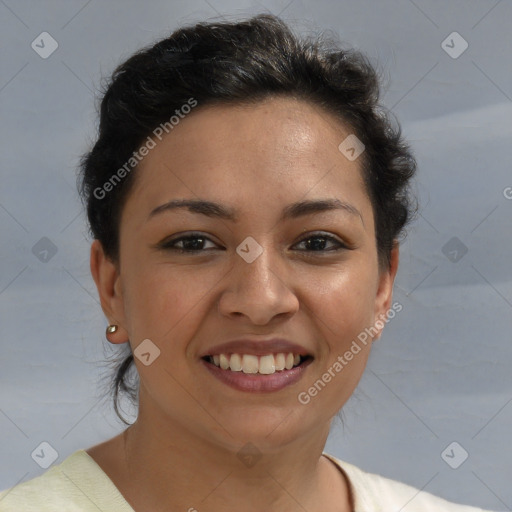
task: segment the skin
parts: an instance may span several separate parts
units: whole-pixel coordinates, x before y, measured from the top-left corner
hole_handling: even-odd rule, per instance
[[[379,268],[372,206],[362,180],[360,158],[350,162],[337,148],[351,130],[319,108],[303,101],[280,97],[249,106],[198,107],[149,152],[136,171],[136,181],[124,207],[120,224],[120,259],[115,263],[106,257],[98,240],[91,246],[91,269],[106,317],[120,329],[108,338],[114,343],[130,342],[132,350],[149,338],[162,352],[148,367],[135,357],[141,383],[139,415],[135,423],[116,438],[86,450],[108,474],[135,510],[181,510],[238,511],[242,503],[244,511],[352,511],[346,477],[322,454],[333,417],[350,397],[362,375],[372,346],[370,341],[306,406],[296,396],[313,385],[350,347],[356,336],[384,316],[391,306],[393,284],[398,265],[398,245],[392,250],[390,268]],[[245,336],[284,337],[305,347],[315,358],[299,382],[274,393],[246,393],[226,386],[205,370],[199,356],[217,344]],[[237,223],[184,210],[167,211],[147,219],[152,209],[176,198],[208,199],[240,210]],[[296,201],[333,198],[350,203],[361,215],[340,209],[320,212],[278,223],[282,208]],[[195,242],[196,253],[184,254],[155,246],[174,235],[185,236],[196,230],[209,239]],[[250,235],[265,249],[256,260],[248,264],[234,250]],[[262,457],[253,467],[246,467],[236,455],[248,441],[257,447]],[[318,230],[348,245],[336,252],[337,241],[317,240]]]

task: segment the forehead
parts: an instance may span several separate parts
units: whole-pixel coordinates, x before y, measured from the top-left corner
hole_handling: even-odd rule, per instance
[[[351,133],[350,127],[311,103],[287,97],[277,97],[254,104],[232,105],[198,106],[158,142],[137,167],[134,191],[135,199],[144,204],[145,210],[176,197],[206,197],[234,204],[257,194],[263,203],[265,199],[276,201],[304,199],[307,194],[319,196],[329,195],[358,202],[367,199],[361,172],[361,160],[350,161],[338,149],[339,144]]]
[[[200,158],[207,151],[210,158],[220,159],[228,158],[235,153],[239,159],[245,153],[249,159],[257,154],[260,161],[278,161],[278,156],[285,160],[307,156],[309,160],[316,159],[320,160],[328,146],[339,158],[338,145],[350,132],[350,128],[319,107],[308,102],[288,97],[274,97],[252,104],[232,105],[228,104],[199,106],[191,114],[184,118],[176,128],[165,137],[168,146],[179,146],[183,149],[200,149],[201,151],[188,154],[188,158]],[[181,146],[184,141],[186,146]]]

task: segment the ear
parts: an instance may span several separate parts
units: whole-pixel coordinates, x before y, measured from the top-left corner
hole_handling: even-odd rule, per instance
[[[124,303],[120,275],[118,267],[105,253],[102,245],[100,241],[95,239],[91,245],[90,262],[91,273],[97,288],[100,299],[102,309],[110,324],[114,324],[118,326],[118,330],[114,333],[107,336],[111,343],[123,343],[128,341],[128,333],[126,329],[126,323],[124,311]]]
[[[374,341],[380,338],[387,318],[387,312],[391,309],[392,295],[394,282],[398,268],[399,260],[399,244],[395,239],[390,256],[390,264],[388,268],[380,271],[378,287],[375,304],[375,309],[374,328],[378,331],[372,340]],[[382,324],[382,328],[378,326]]]

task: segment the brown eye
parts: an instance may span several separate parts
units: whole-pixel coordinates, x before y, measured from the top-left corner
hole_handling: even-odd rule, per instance
[[[305,244],[306,250],[308,252],[327,252],[336,251],[349,248],[335,237],[325,234],[319,233],[315,234],[309,235],[301,240],[299,244]],[[327,249],[325,248],[328,243],[335,244],[335,248]]]
[[[208,237],[200,233],[194,233],[184,236],[165,241],[159,245],[160,249],[177,251],[181,253],[194,253],[205,252],[205,250],[211,250],[212,248],[205,249],[205,245],[209,242],[215,245]]]

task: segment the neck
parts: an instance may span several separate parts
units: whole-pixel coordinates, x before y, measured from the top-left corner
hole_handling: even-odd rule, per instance
[[[239,511],[242,503],[245,512],[261,511],[276,512],[348,510],[349,498],[347,484],[339,471],[322,454],[329,430],[330,424],[325,425],[306,438],[295,440],[276,446],[269,442],[248,444],[244,443],[220,445],[212,442],[213,436],[199,436],[190,429],[177,425],[155,421],[146,421],[141,409],[138,420],[123,433],[123,446],[126,475],[125,480],[130,489],[127,498],[136,510],[170,510],[222,512]]]

